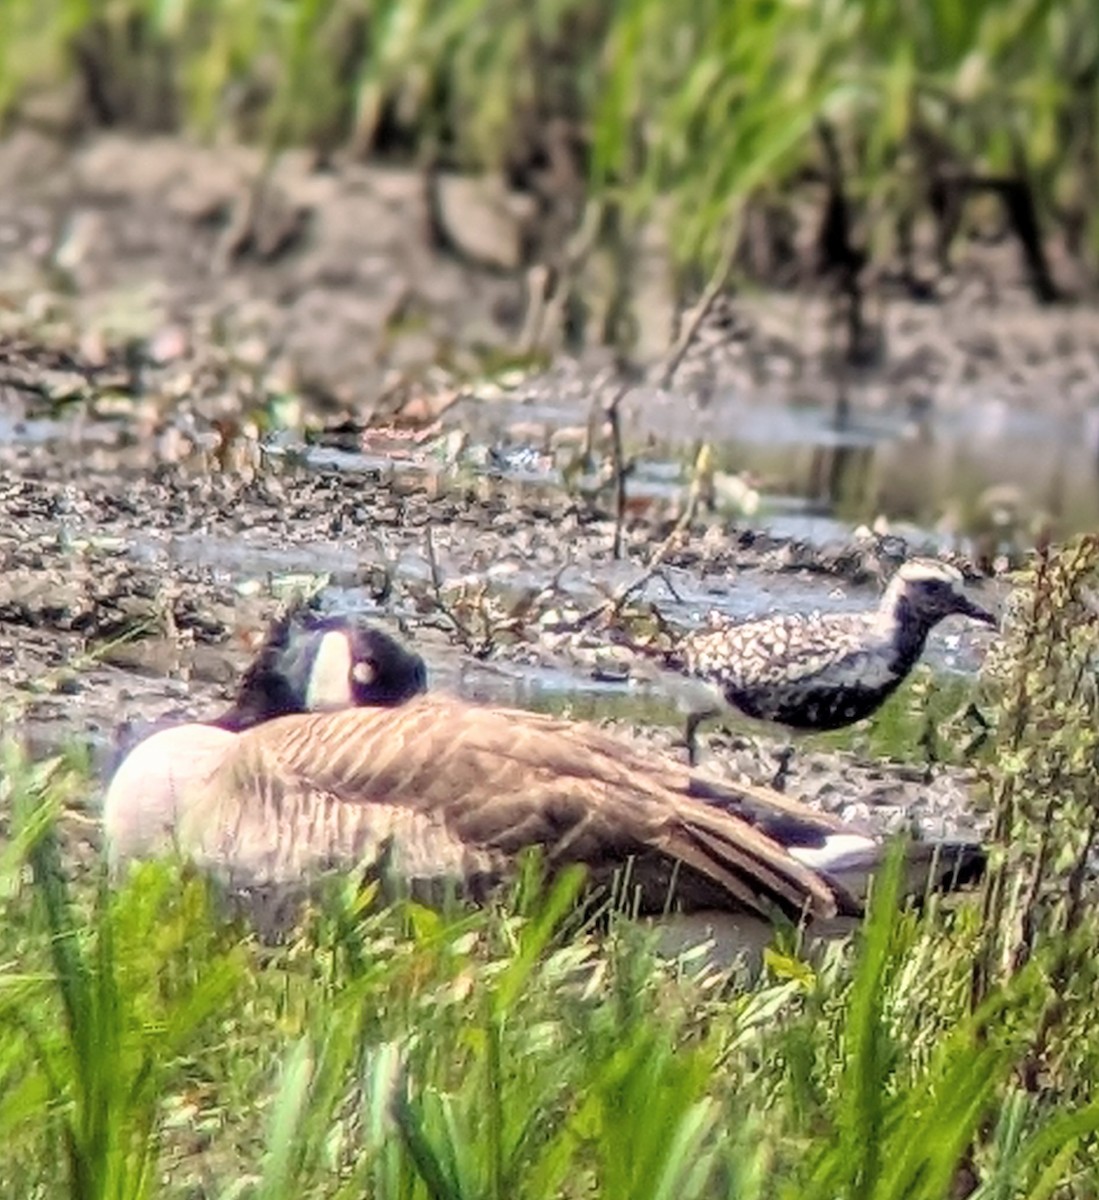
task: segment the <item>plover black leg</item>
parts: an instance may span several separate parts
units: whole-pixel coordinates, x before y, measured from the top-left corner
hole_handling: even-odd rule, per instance
[[[779,792],[784,792],[790,768],[795,752],[794,744],[786,744],[776,752],[777,767],[771,783],[772,788]]]
[[[684,741],[687,751],[689,765],[693,768],[698,765],[698,753],[697,734],[699,726],[703,723],[709,714],[701,712],[696,712],[688,715],[685,721]]]
[[[919,739],[919,745],[924,757],[924,783],[930,785],[934,777],[934,767],[940,762],[938,733],[937,726],[930,713],[925,713],[922,730]]]

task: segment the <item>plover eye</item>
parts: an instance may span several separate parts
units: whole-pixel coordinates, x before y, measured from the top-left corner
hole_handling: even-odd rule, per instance
[[[351,678],[356,683],[364,685],[368,685],[374,682],[376,678],[376,671],[375,664],[368,660],[362,660],[355,663],[351,672]]]

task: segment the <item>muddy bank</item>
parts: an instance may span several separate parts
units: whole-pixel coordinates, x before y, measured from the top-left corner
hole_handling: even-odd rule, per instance
[[[488,702],[552,709],[610,723],[624,735],[682,756],[681,715],[672,696],[623,652],[604,623],[586,620],[611,596],[643,577],[654,541],[652,528],[633,527],[624,561],[612,558],[613,520],[578,510],[565,496],[529,495],[500,479],[434,496],[419,479],[302,469],[252,479],[173,468],[146,473],[84,466],[79,483],[59,460],[0,488],[0,668],[6,727],[43,753],[75,739],[89,744],[102,771],[118,738],[152,720],[213,716],[225,705],[257,631],[291,590],[318,590],[321,607],[368,613],[413,642],[428,660],[432,686]],[[850,540],[824,549],[732,528],[708,535],[701,527],[667,556],[666,571],[637,589],[636,604],[655,603],[670,622],[684,628],[700,622],[712,607],[741,616],[783,608],[866,606],[874,602],[881,579],[908,551],[897,539]],[[892,828],[911,819],[931,831],[964,819],[968,773],[955,767],[884,765],[804,747],[795,753],[786,788],[836,811]],[[750,730],[706,738],[708,768],[764,783],[775,776],[786,739]],[[940,672],[974,672],[989,637],[965,626],[937,631],[927,657]]]
[[[530,316],[542,274],[528,259],[524,197],[452,179],[443,205],[418,171],[374,166],[316,170],[307,155],[287,154],[257,193],[262,159],[244,148],[195,146],[181,140],[98,136],[71,148],[24,129],[0,142],[0,441],[36,436],[35,421],[58,412],[83,441],[113,436],[101,418],[126,419],[136,440],[156,438],[165,458],[218,446],[227,424],[293,438],[322,428],[429,426],[437,415],[486,446],[550,461],[553,484],[577,464],[561,443],[620,383],[595,350],[566,358],[556,334],[532,341]],[[872,345],[856,367],[840,361],[830,299],[820,290],[741,294],[714,307],[667,387],[652,386],[664,368],[649,343],[621,412],[627,446],[642,471],[680,472],[700,438],[712,443],[718,466],[758,496],[759,525],[796,537],[836,536],[823,522],[911,522],[961,550],[973,535],[1025,545],[1045,530],[1064,535],[1099,521],[1099,322],[1090,306],[1035,306],[1012,241],[965,245],[955,274],[938,279],[923,303],[882,284],[871,308]],[[667,286],[636,297],[637,321],[672,331],[676,323]]]
[[[97,135],[72,147],[23,128],[0,140],[0,245],[6,330],[43,329],[93,350],[125,340],[151,339],[163,358],[180,354],[203,336],[254,352],[261,366],[295,372],[338,402],[370,411],[390,374],[483,368],[487,359],[516,353],[533,292],[523,234],[533,215],[524,197],[481,182],[447,177],[441,213],[437,188],[418,170],[366,165],[318,168],[307,153],[285,153],[268,175],[259,152],[232,146],[204,147],[179,139]],[[674,377],[675,390],[709,408],[730,393],[751,392],[761,405],[834,403],[842,391],[853,410],[905,407],[949,411],[995,402],[1016,412],[1064,413],[1096,410],[1099,328],[1091,305],[1035,306],[1012,240],[970,241],[958,251],[956,273],[936,279],[921,302],[882,281],[868,319],[876,337],[858,364],[840,367],[830,305],[821,289],[743,293],[714,307]],[[633,304],[643,319],[660,301],[647,293]]]
[[[638,581],[660,547],[663,566],[629,597],[683,628],[702,621],[711,607],[740,618],[780,609],[872,605],[884,578],[912,551],[954,556],[976,579],[975,561],[1006,562],[1040,531],[1089,528],[1099,517],[1099,323],[1086,308],[1034,308],[1010,247],[941,284],[933,304],[882,294],[877,348],[858,369],[838,366],[823,295],[754,294],[717,306],[667,387],[642,370],[627,381],[598,354],[514,357],[527,325],[530,278],[515,231],[523,211],[459,188],[447,210],[448,236],[417,172],[361,166],[314,172],[304,157],[286,156],[255,209],[256,155],[172,141],[100,137],[71,151],[25,132],[0,143],[0,669],[6,725],[43,751],[76,736],[106,762],[120,723],[216,713],[266,618],[291,590],[317,589],[322,607],[366,611],[412,639],[429,660],[433,685],[501,703],[563,708],[679,754],[675,702],[637,674],[591,613]],[[967,811],[969,775],[956,765],[886,766],[810,746],[795,753],[787,789],[837,811],[892,826],[911,818],[934,830]],[[707,766],[767,782],[786,739],[740,730],[711,736]],[[974,676],[989,637],[951,625],[935,633],[927,660],[939,675]],[[621,462],[605,411],[620,394]]]

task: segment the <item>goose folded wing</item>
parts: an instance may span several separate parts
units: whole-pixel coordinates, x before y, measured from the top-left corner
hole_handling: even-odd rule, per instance
[[[395,710],[359,709],[275,720],[241,736],[237,748],[190,804],[182,845],[195,859],[225,875],[254,883],[294,882],[321,869],[358,866],[385,856],[391,868],[411,880],[448,878],[464,889],[505,876],[524,847],[539,846],[551,868],[581,862],[597,884],[627,864],[641,910],[662,910],[674,881],[676,902],[683,907],[831,915],[843,906],[835,888],[746,819],[689,797],[691,775],[674,765],[635,752],[587,726],[428,698]]]

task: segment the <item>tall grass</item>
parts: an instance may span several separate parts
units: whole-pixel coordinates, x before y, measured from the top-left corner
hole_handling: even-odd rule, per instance
[[[0,973],[0,1023],[6,1031],[3,1123],[34,1128],[44,1157],[32,1164],[14,1153],[8,1163],[10,1194],[31,1194],[49,1180],[60,1181],[71,1197],[119,1198],[153,1195],[160,1106],[179,1069],[181,1055],[200,1027],[223,1006],[240,978],[241,953],[205,920],[201,888],[174,889],[164,873],[144,873],[122,898],[110,895],[101,872],[89,895],[77,898],[68,882],[53,817],[72,780],[51,770],[52,782],[45,787],[33,771],[20,778],[18,771],[7,775],[25,861],[34,883],[28,895],[10,875],[22,865],[9,859],[5,892],[19,919],[5,948],[8,969]]]
[[[350,145],[357,153],[399,145],[416,156],[521,173],[549,152],[554,121],[569,127],[593,195],[631,219],[670,209],[680,258],[712,267],[737,241],[738,222],[749,202],[778,203],[807,178],[841,186],[868,221],[870,246],[893,237],[917,210],[933,209],[950,232],[953,188],[1000,193],[1019,222],[1029,219],[1012,188],[1022,188],[1040,225],[1058,224],[1095,266],[1099,242],[1095,140],[1099,122],[1099,41],[1090,0],[986,0],[961,6],[946,0],[807,0],[800,2],[702,0],[689,8],[649,0],[270,0],[8,0],[0,9],[0,113],[12,111],[34,90],[69,77],[82,82],[86,113],[113,124],[233,131],[279,144]]]
[[[1099,928],[1078,875],[1094,812],[1094,635],[1099,537],[1036,561],[999,671],[1004,687],[994,734],[1001,756],[989,779],[997,817],[994,866],[985,901],[916,914],[898,909],[899,858],[894,856],[876,885],[870,915],[855,940],[810,963],[777,944],[759,981],[654,957],[647,930],[622,918],[598,935],[575,927],[576,876],[544,892],[531,874],[493,910],[435,912],[410,903],[379,911],[372,893],[340,881],[312,905],[290,942],[264,947],[227,916],[203,883],[171,863],[148,864],[113,891],[104,887],[98,865],[74,872],[65,806],[86,783],[71,764],[5,760],[4,787],[13,822],[0,873],[0,1194],[24,1197],[361,1197],[471,1200],[550,1197],[913,1200],[1090,1197],[1098,1190],[1094,949]]]

